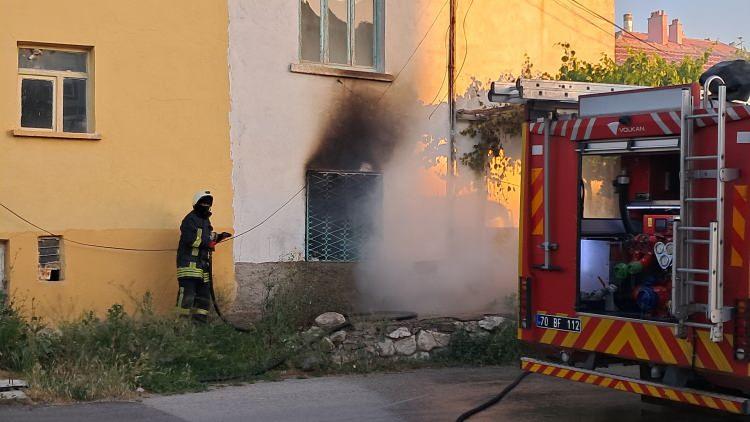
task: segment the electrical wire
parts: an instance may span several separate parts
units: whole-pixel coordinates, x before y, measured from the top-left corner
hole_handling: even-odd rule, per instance
[[[469,13],[474,3],[474,0],[472,0],[468,7],[463,19],[462,25],[465,42],[465,54],[461,65],[454,79],[454,83],[457,81],[463,70],[469,54],[468,35],[467,36],[466,24]],[[555,0],[560,6],[569,10],[586,22],[600,30],[608,34],[612,34],[609,31],[595,24],[595,23],[571,8],[571,7],[562,3],[558,0]],[[443,85],[447,77],[447,71],[446,76],[441,83],[438,91],[435,96],[429,104],[434,103],[438,98],[442,90]],[[428,119],[431,119],[448,94],[446,93],[430,114]]]
[[[616,23],[607,18],[603,16],[597,12],[582,4],[577,0],[567,0],[569,1],[590,14],[610,24],[644,44],[651,48],[663,53],[666,53],[666,51],[658,47],[653,44],[643,40],[639,37],[633,33],[627,30]]]
[[[21,215],[4,204],[0,202],[0,207],[4,209],[20,220],[37,229],[51,236],[59,237],[65,242],[87,247],[110,250],[137,252],[175,252],[178,250],[173,248],[167,249],[158,249],[136,248],[123,247],[82,242],[59,235],[34,223]],[[223,240],[218,243],[223,243],[230,240],[238,238],[251,232],[264,224],[289,204],[302,192],[307,188],[306,184],[278,208],[258,223],[250,228],[238,234],[232,236]]]
[[[96,244],[74,240],[66,237],[60,236],[34,223],[21,215],[4,204],[0,202],[1,207],[22,221],[39,230],[48,234],[59,238],[66,242],[93,248],[122,251],[143,252],[176,252],[178,249],[153,249],[131,248]],[[209,250],[209,291],[214,310],[218,317],[226,324],[239,332],[251,332],[252,328],[246,328],[235,325],[225,317],[218,304],[214,288],[213,266],[212,259],[212,252]],[[264,224],[283,209],[305,190],[308,185],[305,184],[293,195],[279,207],[261,221],[250,228],[240,233],[225,239],[217,243],[223,243],[229,240],[238,238],[251,232]],[[290,356],[284,356],[283,359],[263,367],[259,374],[270,370],[284,362]]]
[[[600,30],[609,36],[613,35],[611,29],[606,29],[598,25],[575,9],[571,8],[569,4],[565,4],[560,0],[554,0],[557,4],[563,8],[568,10],[573,13],[578,17],[592,26]]]
[[[173,252],[177,249],[155,249],[123,247],[97,244],[79,241],[60,236],[28,220],[1,202],[0,207],[31,226],[52,236],[59,236],[66,242],[88,247],[111,250],[139,252]],[[393,80],[381,95],[377,102],[381,101],[414,57],[437,22],[449,0],[446,0],[443,4],[425,33],[402,67],[396,74]],[[223,243],[238,238],[251,232],[264,224],[284,208],[302,192],[306,189],[305,185],[277,209],[257,224],[247,230],[218,242]],[[583,5],[576,0],[568,0],[587,12],[609,23],[648,46],[661,52],[665,51],[641,39],[612,21]],[[453,81],[454,84],[463,71],[469,52],[468,38],[466,28],[466,24],[469,13],[475,1],[471,0],[463,19],[462,25],[464,34],[466,52],[461,65]],[[437,98],[447,77],[446,72],[438,93],[431,103]],[[428,118],[432,117],[441,104],[438,104]],[[586,21],[599,28],[587,19]]]
[[[221,243],[238,238],[242,236],[251,232],[264,224],[284,208],[290,203],[301,193],[306,189],[307,185],[305,184],[292,196],[278,208],[273,212],[265,218],[255,225],[248,229],[240,233],[227,238],[218,243]]]
[[[456,75],[453,80],[454,85],[455,84],[462,72],[466,63],[469,53],[468,34],[467,36],[466,24],[468,16],[470,11],[473,6],[475,0],[471,0],[471,1],[466,11],[463,19],[462,26],[465,44],[465,53],[462,62]],[[433,104],[437,99],[448,76],[447,68],[439,89],[432,101],[428,104]],[[440,101],[433,110],[428,117],[429,121],[442,103],[442,100],[449,94],[447,93]]]
[[[449,0],[446,0],[443,4],[425,33],[418,44],[415,48],[410,55],[407,60],[401,68],[396,74],[393,80],[383,92],[378,99],[376,103],[377,105],[381,101],[390,90],[390,89],[396,82],[403,71],[409,64],[423,44],[429,34],[437,22]]]
[[[469,5],[464,16],[462,26],[465,44],[465,52],[464,57],[457,73],[454,80],[454,84],[458,79],[462,72],[466,63],[469,54],[469,50],[468,37],[466,27],[467,19],[472,8],[475,0],[471,0]]]
[[[462,25],[465,44],[465,54],[458,72],[454,80],[454,84],[458,78],[461,74],[464,68],[469,52],[468,37],[466,28],[466,24],[469,13],[474,4],[474,0],[471,0],[463,19]],[[440,94],[444,83],[447,78],[447,65],[445,74],[439,89],[435,96],[430,103],[431,104],[435,102]],[[447,33],[450,29],[449,27],[447,32],[446,30],[446,45],[447,43]]]
[[[427,103],[428,104],[433,104],[438,98],[439,97],[446,80],[447,80],[448,74],[448,70],[447,61],[446,59],[445,72],[443,72],[443,79],[442,79],[438,90],[432,100]],[[445,35],[445,39],[446,49],[448,48],[447,43],[448,45],[448,36],[450,28],[447,28],[446,31]],[[432,113],[430,116],[431,117]]]
[[[524,371],[510,384],[503,389],[500,393],[489,400],[470,410],[460,415],[456,420],[456,422],[463,422],[467,420],[471,417],[493,406],[498,403],[508,394],[522,382],[524,378],[525,378],[532,373]]]
[[[498,183],[508,185],[519,188],[522,187],[518,184],[516,184],[511,182],[507,182],[503,180],[499,180],[501,181],[491,182],[492,183]]]
[[[213,252],[209,250],[209,256],[208,260],[209,264],[209,291],[214,310],[218,317],[226,324],[239,332],[247,333],[252,331],[252,329],[238,326],[227,319],[219,306],[216,296],[214,286],[213,261]],[[245,231],[218,242],[218,243],[222,243],[231,239],[235,239],[248,233],[261,226],[284,208],[302,192],[306,189],[307,185],[306,184],[273,212],[264,219],[252,227]],[[263,372],[266,372],[281,364],[287,359],[282,360],[272,366],[266,367]]]
[[[51,236],[60,237],[63,241],[84,246],[103,249],[126,251],[143,252],[173,252],[177,249],[150,249],[132,248],[103,245],[82,242],[60,236],[36,224],[25,218],[1,202],[0,206],[19,219],[37,229],[50,235]]]
[[[428,117],[428,120],[432,120],[431,119],[435,113],[440,107],[442,105],[442,101],[448,96],[447,92],[441,99],[440,101],[435,107]]]

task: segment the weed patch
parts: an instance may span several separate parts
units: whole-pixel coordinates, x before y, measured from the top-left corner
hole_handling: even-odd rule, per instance
[[[519,353],[515,324],[508,321],[495,331],[459,331],[453,335],[447,348],[431,353],[431,359],[400,358],[387,362],[379,360],[363,349],[346,356],[331,356],[333,344],[328,340],[309,339],[311,330],[303,332],[321,310],[304,284],[276,289],[263,306],[263,317],[246,332],[240,332],[221,322],[197,325],[179,318],[154,314],[148,295],[136,311],[128,314],[121,305],[113,305],[102,318],[92,313],[53,328],[46,326],[40,319],[23,317],[11,306],[0,306],[0,369],[17,373],[29,382],[28,395],[35,400],[47,402],[85,401],[107,399],[128,399],[136,396],[139,388],[156,393],[172,393],[203,390],[209,382],[252,380],[271,376],[264,371],[285,362],[313,374],[338,373],[363,373],[386,370],[399,370],[438,365],[499,365],[517,360]],[[378,332],[387,331],[385,324]]]
[[[114,398],[129,399],[139,387],[151,392],[166,393],[202,390],[208,381],[228,379],[248,379],[263,372],[264,368],[279,361],[279,357],[288,356],[297,345],[297,317],[282,300],[291,300],[290,295],[277,295],[273,301],[266,304],[266,316],[247,333],[239,332],[220,322],[200,325],[182,319],[153,314],[148,296],[135,314],[128,314],[121,305],[113,305],[102,319],[90,312],[76,321],[64,323],[52,330],[35,318],[24,318],[10,306],[0,307],[0,368],[20,373],[30,382],[29,397],[44,401],[82,401]]]
[[[517,339],[517,328],[515,322],[507,321],[496,330],[490,333],[486,332],[471,332],[462,330],[454,334],[448,347],[435,358],[445,363],[477,365],[503,365],[517,360],[520,355],[520,344]]]

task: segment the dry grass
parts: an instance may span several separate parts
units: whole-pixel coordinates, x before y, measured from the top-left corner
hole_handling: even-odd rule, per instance
[[[96,359],[90,361],[64,365],[59,365],[45,368],[40,365],[35,365],[30,372],[28,380],[30,388],[25,392],[30,399],[47,403],[65,403],[75,401],[88,401],[92,400],[114,398],[123,400],[135,397],[135,386],[133,382],[136,378],[134,374],[136,370],[120,363],[104,363]]]

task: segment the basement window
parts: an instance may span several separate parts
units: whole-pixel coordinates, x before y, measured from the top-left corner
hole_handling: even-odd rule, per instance
[[[59,136],[72,138],[79,134],[91,134],[93,130],[92,93],[90,77],[90,52],[86,49],[54,48],[27,46],[18,46],[18,90],[20,97],[20,120],[19,124],[21,135],[36,136]]]
[[[384,0],[300,0],[300,61],[336,66],[356,67],[382,71],[382,55],[383,38],[382,21]]]
[[[306,260],[312,261],[355,262],[362,258],[364,245],[376,231],[376,219],[382,203],[382,176],[377,173],[359,172],[309,171],[307,175],[306,252]]]
[[[60,236],[47,236],[38,238],[38,250],[39,256],[38,260],[39,266],[39,279],[46,281],[62,281],[62,275],[61,244],[62,240]]]

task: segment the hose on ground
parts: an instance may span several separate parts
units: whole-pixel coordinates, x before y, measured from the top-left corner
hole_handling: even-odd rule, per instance
[[[278,367],[294,356],[298,353],[305,350],[308,346],[317,341],[319,341],[325,336],[327,336],[350,325],[348,321],[344,323],[327,329],[317,336],[311,336],[305,339],[300,347],[289,350],[285,353],[279,355],[267,362],[261,367],[249,372],[241,374],[228,376],[214,377],[200,379],[199,381],[204,383],[215,382],[221,382],[241,380],[262,375]]]
[[[500,393],[489,400],[470,410],[457,417],[456,422],[462,422],[467,420],[471,417],[497,404],[509,393],[522,382],[524,378],[525,378],[532,373],[524,371],[510,384],[503,389]]]
[[[223,322],[231,327],[235,330],[241,332],[250,332],[251,330],[247,328],[240,327],[227,320],[223,314],[217,302],[214,287],[213,267],[212,254],[209,254],[209,283],[210,297],[213,304],[213,308],[217,315]]]
[[[312,336],[305,339],[301,347],[290,350],[274,358],[267,362],[261,367],[247,373],[229,376],[213,377],[198,380],[205,383],[212,382],[222,382],[238,380],[258,376],[273,370],[281,365],[311,344],[334,332],[342,329],[350,325],[349,321],[323,331],[323,333],[317,336]],[[219,318],[226,324],[237,331],[246,333],[252,331],[251,329],[240,327],[227,320],[223,314],[216,300],[213,281],[213,273],[212,258],[210,255],[209,260],[209,288],[214,310]]]

